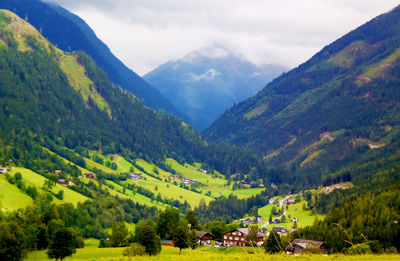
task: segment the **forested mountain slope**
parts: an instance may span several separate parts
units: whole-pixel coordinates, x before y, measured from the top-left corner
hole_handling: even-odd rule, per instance
[[[196,131],[174,116],[161,112],[157,112],[143,105],[143,103],[131,94],[112,84],[107,77],[86,54],[80,52],[66,53],[54,47],[30,25],[10,12],[2,11],[0,29],[0,119],[1,135],[11,140],[29,136],[44,147],[66,147],[81,153],[85,150],[95,150],[107,155],[117,153],[129,159],[142,158],[148,161],[163,165],[167,156],[182,162],[203,162],[204,168],[217,169],[224,173],[246,172],[252,167],[256,166],[260,163],[253,155],[240,149],[230,147],[209,145],[204,142]]]
[[[400,127],[400,6],[391,12],[381,15],[324,48],[305,63],[276,79],[256,95],[233,107],[218,119],[203,135],[210,141],[234,144],[248,148],[262,156],[267,164],[285,168],[289,174],[286,178],[281,176],[281,182],[295,181],[290,173],[301,174],[307,182],[317,184],[321,182],[321,176],[334,172],[349,164],[358,165],[369,161],[387,157],[399,149],[398,144]]]
[[[114,56],[106,45],[100,40],[97,37],[93,31],[82,19],[59,6],[37,0],[2,0],[0,3],[0,9],[5,9],[10,10],[29,22],[49,40],[52,44],[65,51],[83,51],[89,55],[114,83],[131,92],[139,98],[144,100],[145,105],[155,109],[162,109],[186,120],[189,119],[181,113],[156,89],[146,82],[133,71],[124,65],[118,58]]]
[[[285,68],[281,66],[270,64],[262,66],[257,66],[248,61],[242,56],[225,47],[217,44],[195,51],[187,55],[180,59],[168,61],[142,77],[155,87],[165,96],[189,116],[194,127],[201,131],[208,127],[217,117],[236,103],[240,102],[253,95],[274,78],[283,72]]]

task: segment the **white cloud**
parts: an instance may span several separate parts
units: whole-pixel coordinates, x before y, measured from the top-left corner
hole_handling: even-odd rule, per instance
[[[214,69],[209,69],[208,71],[200,75],[195,75],[197,74],[191,73],[189,74],[193,81],[207,80],[206,81],[214,80],[216,76],[220,75],[220,73]]]
[[[277,63],[292,67],[306,60],[326,45],[376,16],[393,8],[399,3],[394,0],[295,0],[205,0],[199,1],[187,0],[46,0],[58,3],[83,18],[120,59],[139,74],[143,74],[168,60],[182,57],[188,53],[212,44],[216,42],[225,44],[241,53],[249,60],[258,64]]]

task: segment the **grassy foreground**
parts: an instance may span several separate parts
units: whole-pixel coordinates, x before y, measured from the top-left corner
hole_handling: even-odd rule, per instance
[[[212,260],[248,260],[254,261],[263,260],[278,261],[283,260],[292,261],[316,261],[320,260],[324,261],[337,260],[351,261],[356,260],[400,260],[400,255],[364,255],[356,256],[334,255],[325,256],[319,255],[303,255],[299,256],[285,255],[266,255],[261,250],[249,248],[224,248],[214,249],[202,248],[198,250],[182,250],[182,254],[179,254],[179,249],[171,247],[163,247],[161,254],[157,256],[148,256],[128,258],[122,256],[123,248],[90,248],[78,249],[76,254],[71,258],[66,258],[65,260],[85,261],[88,260],[113,261],[122,260],[139,260],[148,261],[152,260],[181,261],[191,260],[195,261]],[[45,251],[39,251],[28,254],[27,261],[42,260],[48,260]]]

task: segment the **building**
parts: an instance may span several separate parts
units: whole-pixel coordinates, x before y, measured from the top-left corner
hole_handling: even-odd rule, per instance
[[[196,235],[199,241],[199,245],[211,245],[212,236],[211,233],[210,233],[206,231],[196,231]]]
[[[277,232],[280,236],[281,235],[288,233],[288,232],[284,227],[280,226],[274,226],[273,229],[273,231]]]
[[[62,171],[63,170],[56,170],[54,171],[56,175],[60,175]]]
[[[174,242],[171,240],[161,240],[161,245],[164,246],[169,246],[173,247],[174,246]]]
[[[325,243],[321,241],[315,241],[304,239],[296,239],[289,243],[289,244],[286,248],[287,253],[291,253],[296,255],[300,253],[305,250],[315,253],[321,253],[326,255],[328,253],[328,249]]]
[[[269,200],[269,204],[274,204],[276,202],[276,198],[270,198]]]
[[[246,240],[250,230],[249,228],[238,228],[224,235],[224,246],[246,246],[247,244]],[[257,244],[261,246],[264,242],[265,235],[263,233],[259,232],[257,234],[258,239],[257,240]]]
[[[93,173],[84,173],[84,177],[92,179],[96,178],[95,177]]]
[[[174,175],[171,177],[175,180],[179,180],[179,176],[178,175]]]
[[[286,204],[291,205],[289,204],[294,204],[295,202],[296,201],[292,198],[288,198],[286,201]]]
[[[245,219],[243,219],[241,220],[241,224],[246,225],[248,225],[253,223],[253,220],[249,218]]]
[[[67,181],[64,179],[59,179],[58,181],[58,185],[59,184],[65,187],[67,186]]]
[[[134,173],[132,174],[133,173],[129,174],[129,178],[135,180],[140,180],[142,176],[142,174],[140,173]]]
[[[3,174],[7,172],[9,170],[6,168],[4,168],[0,166],[0,174]]]
[[[298,218],[294,217],[290,220],[293,222],[298,222]]]

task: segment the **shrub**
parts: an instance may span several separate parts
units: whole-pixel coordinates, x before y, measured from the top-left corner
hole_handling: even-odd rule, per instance
[[[130,256],[128,257],[135,256],[141,256],[146,254],[145,249],[145,247],[138,243],[134,243],[124,249],[122,254],[124,255],[122,256]]]
[[[347,252],[348,252],[348,254],[354,255],[367,254],[371,254],[372,252],[370,246],[366,243],[359,243],[361,244],[356,244],[349,248]]]

